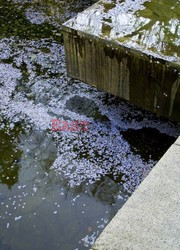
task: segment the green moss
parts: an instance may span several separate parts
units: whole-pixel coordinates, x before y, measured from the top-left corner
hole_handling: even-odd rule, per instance
[[[25,62],[22,62],[21,66],[20,67],[22,75],[23,80],[24,82],[28,82],[29,78],[29,74],[27,66]]]
[[[2,63],[12,64],[13,62],[14,57],[8,57],[10,58],[2,59],[1,60]]]
[[[102,30],[103,34],[109,36],[112,29],[112,27],[111,26],[104,23],[103,22]]]
[[[101,2],[103,3],[99,3],[102,4],[104,8],[104,12],[106,13],[110,10],[114,8],[116,5],[116,3],[105,3]]]
[[[52,51],[48,48],[44,47],[43,48],[39,48],[40,51],[44,53],[48,53],[47,54],[51,52]]]

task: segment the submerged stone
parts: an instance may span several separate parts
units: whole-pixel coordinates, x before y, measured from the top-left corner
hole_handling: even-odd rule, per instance
[[[102,115],[99,110],[97,106],[94,101],[87,98],[86,97],[74,96],[73,98],[69,99],[66,103],[66,108],[70,109],[72,111],[78,113],[82,115],[86,115],[87,117],[91,117],[95,119],[96,120],[105,121],[109,121],[109,119],[105,116]]]

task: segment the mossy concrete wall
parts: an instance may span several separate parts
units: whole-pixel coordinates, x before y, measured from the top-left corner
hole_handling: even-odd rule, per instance
[[[128,46],[124,43],[120,44],[118,39],[112,39],[111,35],[96,34],[96,23],[98,28],[107,21],[98,22],[99,15],[104,20],[104,13],[108,11],[102,6],[102,2],[106,6],[103,0],[96,4],[77,16],[77,18],[72,19],[63,25],[65,49],[66,53],[67,71],[69,76],[76,78],[96,87],[101,90],[105,91],[129,101],[138,106],[173,120],[180,122],[180,66],[176,52],[171,50],[169,53],[173,56],[173,60],[169,60],[170,57],[166,56],[160,49],[160,55],[151,52],[147,53],[143,46],[137,49],[132,46]],[[110,9],[118,5],[118,1],[113,1],[114,5]],[[123,4],[129,4],[127,0]],[[124,20],[124,15],[122,12],[122,19]],[[170,44],[167,46],[176,48]],[[111,18],[111,12],[108,13]],[[86,23],[88,19],[88,25]],[[169,22],[171,23],[171,18]]]
[[[176,121],[180,121],[180,82],[179,65],[149,56],[140,52],[131,50],[104,40],[92,38],[91,37],[74,30],[70,31],[71,32],[64,31],[64,41],[66,53],[67,72],[69,76],[79,79],[98,88],[98,89],[103,90],[129,101],[138,106]]]

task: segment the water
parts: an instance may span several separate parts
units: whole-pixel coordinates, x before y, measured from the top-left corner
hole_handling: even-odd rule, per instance
[[[0,249],[4,250],[53,249],[69,250],[74,249],[89,249],[99,234],[153,167],[179,134],[179,126],[137,108],[106,93],[102,93],[83,83],[67,77],[65,63],[64,49],[62,44],[61,27],[62,22],[93,2],[87,1],[70,1],[65,3],[52,1],[0,1],[0,28],[1,32],[0,49]],[[89,121],[88,131],[80,133],[74,132],[52,132],[50,121],[54,118],[70,121],[75,120]]]

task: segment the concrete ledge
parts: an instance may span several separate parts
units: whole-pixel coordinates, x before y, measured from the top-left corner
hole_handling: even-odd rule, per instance
[[[180,136],[177,141],[170,148],[153,169],[151,172],[123,207],[105,229],[97,240],[92,250],[105,250],[136,249],[140,250],[151,249],[180,249]]]

